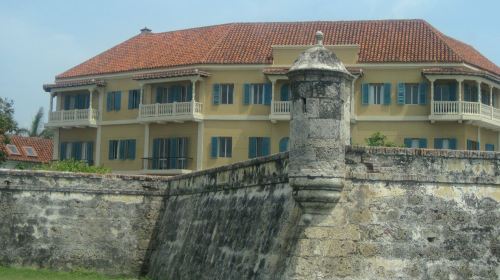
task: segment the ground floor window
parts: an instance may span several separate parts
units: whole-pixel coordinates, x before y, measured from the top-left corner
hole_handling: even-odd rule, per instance
[[[89,163],[89,164],[93,164],[93,142],[85,142],[80,141],[76,142],[61,142],[60,147],[59,156],[60,160],[72,159],[85,161]]]
[[[405,137],[404,142],[405,147],[410,148],[427,148],[427,139],[423,138],[406,138]]]
[[[253,158],[257,157],[266,156],[270,154],[270,138],[268,137],[250,137],[249,140],[249,158]]]
[[[109,142],[108,157],[109,160],[118,160],[116,159],[124,160],[129,159],[133,160],[135,159],[136,149],[136,140],[134,139],[128,139],[124,140],[110,140]]]
[[[495,151],[495,147],[494,144],[485,144],[485,151]]]
[[[154,169],[187,169],[188,151],[188,137],[177,137],[175,138],[157,138],[153,140],[152,167]]]
[[[468,138],[467,143],[467,150],[480,150],[480,143],[478,141],[470,140]]]
[[[211,142],[211,155],[213,158],[220,157],[224,157],[228,158],[232,157],[232,138],[230,137],[212,137]]]
[[[289,150],[289,137],[285,137],[281,139],[279,143],[279,152],[284,152]]]
[[[454,150],[457,148],[456,145],[457,142],[455,138],[435,138],[434,141],[434,148],[437,149],[450,149]]]

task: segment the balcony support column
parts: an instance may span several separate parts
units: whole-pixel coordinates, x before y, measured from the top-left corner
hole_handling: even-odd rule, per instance
[[[479,110],[478,114],[481,115],[481,106],[482,108],[481,103],[482,105],[481,98],[481,82],[478,80],[476,80],[477,86],[477,96],[479,107],[478,111]]]
[[[489,86],[490,88],[489,104],[491,108],[490,110],[491,112],[491,119],[493,119],[493,113],[494,109],[493,102],[493,85],[490,84]]]
[[[50,101],[49,116],[50,119],[50,113],[54,112],[53,111],[53,106],[54,94],[52,93],[50,93]]]
[[[196,163],[196,170],[202,170],[203,168],[203,162],[204,148],[203,150],[204,144],[203,146],[204,138],[204,121],[200,121],[199,123],[198,121],[197,136],[197,144]]]
[[[193,79],[191,80],[192,86],[192,94],[191,107],[191,111],[193,115],[197,112],[195,112],[196,108],[196,85],[197,79]]]
[[[464,79],[457,79],[458,85],[458,102],[459,100],[458,107],[458,113],[461,114],[462,114],[462,88]]]
[[[96,137],[95,150],[95,154],[94,159],[95,157],[94,163],[95,161],[95,166],[100,166],[101,164],[101,141],[102,127],[103,126],[99,125],[97,127]],[[103,114],[98,114],[101,115]]]
[[[355,90],[355,83],[358,78],[357,75],[351,82],[351,88],[350,105],[350,112],[351,112],[350,116],[350,120],[347,121],[355,120],[356,119],[355,106],[355,96],[354,98]]]
[[[149,144],[150,128],[150,124],[148,123],[146,123],[144,127],[144,137],[143,156],[144,160],[143,161],[143,170],[147,170],[148,169],[149,159]]]
[[[429,77],[429,79],[431,83],[431,111],[431,115],[434,114],[434,83],[435,79],[430,79]]]
[[[275,90],[276,80],[274,79],[271,80],[271,86],[272,84],[271,89],[271,114],[275,113],[274,103],[275,101]]]

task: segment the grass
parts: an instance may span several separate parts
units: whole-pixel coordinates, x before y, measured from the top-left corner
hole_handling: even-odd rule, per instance
[[[82,271],[66,272],[53,271],[45,269],[20,268],[6,267],[0,267],[0,280],[131,280],[135,278],[130,278],[116,277],[106,276],[93,272]]]

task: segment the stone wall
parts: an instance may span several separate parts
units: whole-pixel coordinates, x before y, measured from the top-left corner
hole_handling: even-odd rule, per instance
[[[500,154],[459,151],[438,151],[391,148],[372,148],[354,147],[347,150],[346,157],[347,174],[344,188],[334,208],[318,210],[302,217],[295,241],[297,247],[291,256],[291,262],[284,279],[499,279],[500,244],[498,240],[500,216]]]

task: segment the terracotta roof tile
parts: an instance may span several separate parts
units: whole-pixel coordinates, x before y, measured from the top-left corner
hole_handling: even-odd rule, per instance
[[[263,73],[269,75],[284,75],[288,72],[289,68],[290,67],[268,67],[263,69]],[[350,73],[354,75],[358,75],[362,74],[362,69],[358,67],[346,67],[346,68]]]
[[[200,64],[272,64],[272,45],[308,45],[314,43],[314,33],[319,30],[325,34],[325,45],[354,44],[360,45],[359,63],[402,63],[406,62],[421,63],[425,62],[468,63],[500,76],[500,68],[470,46],[444,35],[429,24],[422,20],[376,20],[371,21],[305,22],[263,23],[235,23],[197,28],[161,33],[148,33],[138,35],[57,76],[57,78],[64,78],[114,73],[138,70],[164,68]]]
[[[8,160],[24,162],[45,163],[49,163],[52,159],[53,147],[53,141],[49,139],[40,138],[36,137],[26,137],[14,135],[9,137],[10,143],[16,146],[21,155],[17,155],[9,154],[6,149],[6,145],[0,140],[0,150],[6,153]],[[23,148],[24,146],[33,147],[37,155],[35,156],[28,156]]]
[[[52,89],[57,88],[63,88],[74,87],[92,85],[101,86],[105,86],[106,82],[102,80],[90,79],[81,79],[83,80],[65,81],[57,81],[56,83],[50,84],[45,84],[43,85],[43,89],[48,92]]]

